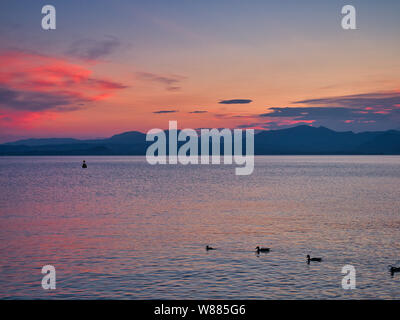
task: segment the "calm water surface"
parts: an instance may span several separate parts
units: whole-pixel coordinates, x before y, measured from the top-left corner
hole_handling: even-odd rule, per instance
[[[0,298],[79,298],[158,299],[244,299],[261,299],[400,298],[400,274],[391,277],[387,267],[400,259],[400,157],[322,156],[256,157],[255,172],[249,176],[234,176],[234,166],[185,166],[179,165],[149,166],[143,157],[86,157],[88,169],[80,169],[82,157],[0,157]],[[47,264],[55,265],[57,273],[57,289],[51,292],[41,289],[41,267]],[[341,288],[341,267],[346,264],[352,264],[357,270],[357,289],[349,292]],[[307,265],[305,258],[306,253],[323,257],[324,262]],[[272,247],[270,254],[256,255],[253,251],[256,245]],[[219,250],[205,252],[206,244],[214,246]]]

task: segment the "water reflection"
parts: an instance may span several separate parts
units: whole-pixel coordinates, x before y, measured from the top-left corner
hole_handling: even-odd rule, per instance
[[[387,266],[398,260],[400,192],[400,157],[257,157],[254,175],[235,177],[230,166],[150,166],[141,157],[85,157],[89,168],[82,170],[80,157],[5,157],[0,159],[0,298],[126,298],[135,299],[178,298],[252,299],[281,298],[290,299],[353,298],[398,298],[400,293],[400,277],[387,273]],[[55,265],[57,272],[57,290],[50,292],[41,289],[41,267],[46,264]],[[344,292],[341,287],[341,267],[350,263],[357,269],[357,290]],[[323,262],[307,265],[305,255],[323,256]],[[254,254],[256,245],[271,247],[271,253]],[[207,252],[204,248],[208,243],[219,250]]]

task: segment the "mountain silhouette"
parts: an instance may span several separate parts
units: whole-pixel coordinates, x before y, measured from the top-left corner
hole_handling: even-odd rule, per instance
[[[337,132],[324,127],[315,127],[303,125],[286,129],[263,131],[255,134],[255,155],[336,155],[340,154],[357,155],[400,155],[400,131],[395,130],[355,133],[350,131],[344,132]],[[147,147],[154,142],[146,142],[146,134],[135,131],[131,131],[115,135],[109,138],[101,139],[83,140],[68,138],[26,139],[0,145],[0,155],[145,155]],[[181,141],[178,145],[185,143]]]
[[[49,138],[47,139],[29,139],[21,140],[14,142],[5,143],[4,145],[11,145],[9,146],[16,145],[37,146],[45,145],[64,144],[80,143],[80,140],[71,138]]]
[[[361,146],[384,134],[384,132],[372,132],[354,133],[350,131],[346,132],[337,132],[324,127],[314,127],[302,125],[300,126],[279,130],[264,131],[257,134],[255,140],[255,153],[258,154],[353,154],[355,153],[364,154],[366,150]],[[397,152],[400,152],[400,141],[397,141]],[[375,154],[374,148],[368,148],[370,153]],[[393,151],[393,147],[389,150]]]

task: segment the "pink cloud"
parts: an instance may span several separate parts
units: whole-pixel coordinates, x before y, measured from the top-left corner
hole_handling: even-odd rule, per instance
[[[23,123],[36,120],[42,114],[52,112],[61,112],[77,110],[82,108],[83,104],[106,99],[112,97],[119,90],[126,88],[127,86],[109,79],[99,78],[94,75],[92,70],[78,64],[69,62],[66,59],[18,51],[0,52],[0,110],[3,115],[1,121],[13,119]]]
[[[0,54],[0,85],[5,86],[11,89],[39,92],[61,93],[66,94],[90,101],[96,101],[113,95],[115,91],[127,87],[124,85],[110,80],[94,78],[92,71],[82,66],[68,62],[64,59],[22,52],[5,52]]]

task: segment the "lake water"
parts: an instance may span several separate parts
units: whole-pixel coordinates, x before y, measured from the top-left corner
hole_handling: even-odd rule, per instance
[[[89,169],[80,169],[82,157],[0,157],[0,298],[57,298],[178,299],[360,299],[369,298],[400,299],[400,274],[390,275],[387,267],[400,259],[400,156],[269,156],[256,158],[254,174],[247,176],[236,176],[232,165],[187,166],[177,165],[150,166],[143,157],[85,157]],[[57,289],[53,291],[44,291],[41,286],[41,267],[48,264],[56,268]],[[356,268],[356,290],[343,290],[341,268],[349,263]],[[254,249],[257,245],[271,247],[271,253],[256,255]],[[323,257],[323,262],[307,264],[305,255]],[[205,245],[211,245],[219,250],[206,252]]]

